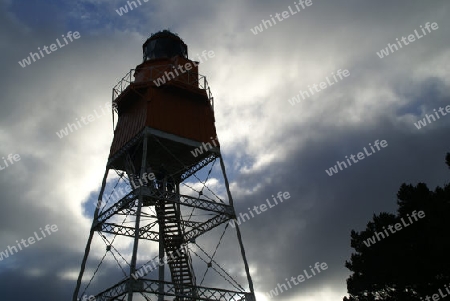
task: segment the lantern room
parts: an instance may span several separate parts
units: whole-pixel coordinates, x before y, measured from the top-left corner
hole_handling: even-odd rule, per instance
[[[176,35],[167,30],[165,30],[151,36],[143,45],[143,61],[161,58],[170,58],[178,56],[188,59],[188,54],[187,45]]]

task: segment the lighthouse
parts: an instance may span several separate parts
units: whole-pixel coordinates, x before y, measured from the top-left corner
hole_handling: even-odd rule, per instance
[[[190,59],[187,46],[179,36],[165,29],[150,36],[143,45],[143,61],[124,76],[112,90],[112,103],[114,134],[98,199],[94,208],[93,218],[72,301],[94,296],[96,301],[117,300],[216,300],[255,301],[253,284],[239,226],[229,227],[229,221],[236,219],[234,205],[215,127],[214,102],[206,77],[200,74],[198,68],[210,53],[204,52]]]

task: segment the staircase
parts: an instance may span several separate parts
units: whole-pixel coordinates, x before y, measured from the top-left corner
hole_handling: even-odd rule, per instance
[[[159,225],[163,230],[163,237],[164,247],[167,258],[173,284],[174,284],[175,292],[178,296],[184,296],[174,298],[174,301],[190,301],[195,300],[196,292],[195,288],[196,281],[192,266],[192,262],[189,253],[183,248],[183,236],[184,232],[181,225],[181,219],[179,207],[176,203],[167,201],[163,198],[156,202],[155,208]],[[172,185],[167,185],[167,178],[163,182],[156,185],[158,190],[165,196],[164,190],[173,192],[174,184],[172,180]],[[134,176],[135,172],[130,156],[126,157],[128,165],[127,173]],[[148,185],[153,185],[149,183]]]
[[[193,272],[191,258],[182,245],[183,243],[183,234],[180,217],[180,212],[177,204],[163,200],[159,200],[156,206],[156,211],[159,223],[163,228],[163,237],[166,256],[168,256],[168,263],[171,275],[172,281],[174,284],[176,294],[181,295],[186,297],[178,297],[174,300],[181,301],[193,300],[194,298],[188,296],[196,296],[194,287],[196,284],[195,276]]]

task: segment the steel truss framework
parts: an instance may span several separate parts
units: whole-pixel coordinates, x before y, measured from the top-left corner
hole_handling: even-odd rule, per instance
[[[159,287],[161,283],[160,281],[145,279],[129,279],[121,282],[96,296],[96,301],[104,301],[115,300],[119,297],[127,294],[131,285],[135,292],[154,294],[159,294]],[[214,288],[202,287],[196,286],[197,295],[191,299],[195,300],[205,300],[209,301],[215,300],[250,301],[255,301],[251,293],[233,291]],[[187,296],[177,294],[175,287],[171,282],[162,282],[166,289],[163,295],[183,298]]]
[[[139,187],[127,195],[122,199],[101,214],[94,223],[94,230],[101,231],[107,233],[132,237],[135,237],[135,228],[129,227],[114,223],[105,223],[106,220],[119,213],[123,213],[127,209],[131,209],[137,207],[136,200],[139,195],[157,200],[163,200],[169,203],[174,203],[186,206],[218,213],[219,214],[203,223],[187,222],[184,226],[190,226],[192,229],[184,233],[182,244],[186,243],[194,239],[225,222],[236,217],[232,206],[198,198],[194,198],[186,195],[182,196],[175,193],[165,193],[160,191],[153,187]],[[140,238],[155,241],[159,241],[159,233],[154,231],[150,231],[148,226],[139,228]]]
[[[182,248],[191,243],[204,234],[213,229],[236,217],[231,194],[223,160],[219,150],[215,150],[208,156],[200,160],[195,165],[185,165],[185,170],[177,173],[179,177],[172,189],[168,189],[166,176],[162,185],[146,185],[135,188],[104,210],[96,208],[77,283],[73,296],[73,301],[78,300],[82,280],[94,233],[104,233],[134,238],[133,251],[129,271],[126,277],[106,290],[95,295],[96,301],[123,300],[132,301],[134,293],[139,293],[147,300],[151,300],[148,295],[158,296],[159,301],[172,299],[176,301],[199,300],[210,300],[255,301],[253,286],[242,242],[239,226],[235,224],[236,233],[245,269],[249,288],[249,293],[239,285],[240,290],[232,290],[199,286],[196,282],[190,252]],[[185,180],[197,173],[216,160],[219,160],[228,199],[228,205],[222,200],[215,201],[200,193],[198,197],[180,194],[180,184]],[[120,156],[112,157],[108,162],[97,204],[101,204],[106,186],[109,170],[114,168],[115,159],[127,163],[125,172],[127,176],[139,174],[141,178],[148,166],[147,153],[148,141],[155,138],[149,129],[144,129],[141,133],[120,151]],[[164,265],[159,266],[159,280],[144,278],[146,274],[136,277],[137,265],[138,244],[139,240],[145,240],[159,242],[159,258],[162,262],[165,255],[178,253],[167,261],[172,281],[164,281]],[[189,208],[201,210],[213,216],[205,221],[192,221],[183,219],[182,208]],[[156,222],[147,224],[142,220],[143,212],[146,208],[154,208]],[[124,225],[112,220],[122,215],[135,217],[135,223],[133,227]],[[140,171],[136,171],[136,155],[141,162]],[[156,223],[159,227],[158,231],[152,230]],[[136,152],[137,148],[142,148],[142,153]],[[107,250],[112,247],[107,245]]]

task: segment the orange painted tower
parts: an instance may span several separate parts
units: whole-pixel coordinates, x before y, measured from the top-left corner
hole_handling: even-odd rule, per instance
[[[206,78],[198,73],[198,63],[189,59],[187,46],[177,35],[165,30],[152,35],[143,45],[143,62],[124,76],[113,89],[113,121],[117,117],[110,153],[75,291],[73,295],[73,301],[91,298],[97,300],[150,300],[155,296],[160,300],[214,300],[255,301],[254,290],[238,224],[234,223],[236,216],[215,127],[213,99]],[[89,256],[95,238],[106,246],[104,256],[94,252]],[[92,261],[99,261],[95,269],[85,271]],[[228,234],[233,227],[237,235],[232,239]],[[218,252],[220,245],[226,250],[222,253]],[[87,294],[90,289],[95,290],[95,294]],[[221,266],[220,259],[227,265]],[[241,286],[245,281],[248,288]],[[202,280],[196,278],[203,274]],[[236,271],[234,277],[230,271]]]

